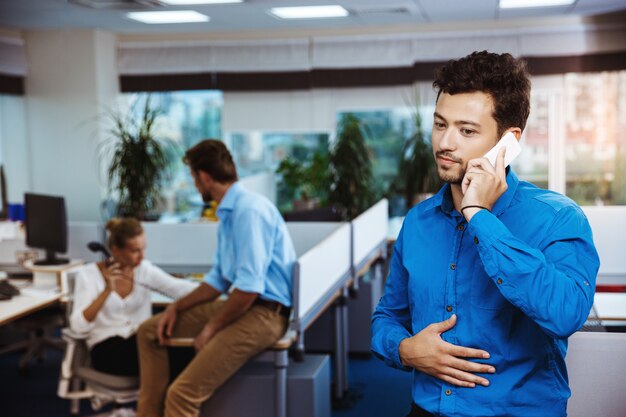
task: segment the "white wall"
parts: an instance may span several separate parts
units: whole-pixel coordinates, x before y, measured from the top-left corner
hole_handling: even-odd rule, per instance
[[[110,106],[118,91],[117,78],[115,67],[115,35],[94,31],[60,30],[56,31],[28,32],[24,33],[29,70],[26,80],[27,128],[30,156],[30,166],[32,182],[32,191],[66,196],[69,219],[74,220],[98,220],[101,196],[97,147],[104,134],[98,116],[102,114],[106,106]]]
[[[19,203],[23,201],[23,193],[31,188],[31,185],[29,149],[27,138],[26,111],[25,99],[21,96],[5,95],[0,95],[0,160],[4,167],[6,181],[8,202],[13,203]]]
[[[338,111],[366,109],[384,109],[392,107],[414,106],[415,92],[419,94],[421,103],[434,103],[435,96],[429,83],[419,83],[414,86],[367,88],[322,89],[287,92],[260,92],[240,93],[224,92],[223,127],[224,132],[253,130],[282,131],[333,132],[336,128],[336,115]]]

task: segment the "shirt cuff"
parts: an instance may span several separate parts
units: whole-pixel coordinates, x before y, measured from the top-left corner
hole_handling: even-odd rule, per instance
[[[386,349],[390,360],[386,360],[387,364],[399,369],[404,370],[411,370],[411,368],[403,365],[399,354],[399,346],[401,342],[405,339],[410,336],[403,332],[395,331],[391,331],[387,336],[387,344]]]
[[[502,237],[511,234],[508,229],[494,214],[487,210],[481,210],[474,215],[469,223],[468,232],[473,237],[473,241],[477,248],[486,273],[492,278],[496,276],[500,273],[500,268],[493,253],[493,246],[494,242],[501,240]]]
[[[497,240],[502,236],[510,233],[506,227],[494,214],[487,210],[480,210],[474,215],[469,223],[469,233],[475,238],[474,243],[481,247],[490,246],[493,242]]]
[[[233,283],[233,287],[241,291],[245,292],[261,294],[265,293],[265,284],[262,278],[256,278],[252,276],[243,276],[239,276],[235,279]]]
[[[91,323],[86,320],[82,312],[83,311],[76,311],[76,313],[72,315],[70,321],[70,325],[71,329],[75,332],[84,334],[89,332],[94,327],[94,323]]]
[[[210,272],[205,275],[204,280],[202,281],[211,286],[221,293],[226,293],[229,289],[227,284],[221,279]]]

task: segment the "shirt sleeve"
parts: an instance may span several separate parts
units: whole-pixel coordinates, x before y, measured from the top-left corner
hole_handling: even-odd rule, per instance
[[[196,288],[197,284],[194,283],[181,278],[176,278],[167,273],[160,268],[146,261],[146,272],[143,278],[147,281],[146,284],[152,289],[174,299],[178,299],[184,297]]]
[[[97,297],[99,292],[96,283],[96,277],[90,276],[83,268],[77,272],[75,277],[72,312],[70,318],[70,326],[73,331],[80,333],[89,333],[94,328],[95,324],[94,322],[88,322],[84,317],[83,312]]]
[[[399,355],[399,346],[401,341],[411,336],[411,319],[408,296],[408,272],[402,264],[402,244],[404,224],[394,246],[389,275],[386,282],[383,296],[380,300],[372,317],[372,335],[371,344],[373,353],[388,365],[403,370],[410,370],[411,368],[404,366],[401,362]]]
[[[263,213],[256,210],[247,209],[238,214],[233,220],[233,238],[236,242],[233,287],[241,291],[261,294],[265,293],[265,282],[273,248],[273,231],[268,221],[264,218]]]
[[[496,284],[503,296],[544,329],[546,333],[556,337],[567,337],[582,327],[593,304],[596,274],[599,268],[599,258],[593,242],[591,229],[580,207],[572,207],[561,208],[555,215],[551,224],[546,224],[546,233],[542,241],[535,248],[515,237],[499,219],[487,210],[482,210],[471,218],[469,230],[474,236],[475,243],[487,274]]]
[[[221,293],[225,293],[228,291],[230,284],[228,281],[223,278],[221,269],[219,261],[220,257],[220,248],[219,241],[210,271],[204,276],[203,282],[211,286]]]

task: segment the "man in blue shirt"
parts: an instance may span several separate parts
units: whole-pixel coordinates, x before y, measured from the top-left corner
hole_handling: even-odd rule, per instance
[[[599,261],[588,222],[581,209],[571,200],[554,192],[540,189],[519,179],[511,169],[504,166],[504,149],[499,152],[495,167],[483,157],[505,133],[512,132],[519,140],[530,110],[530,81],[524,62],[506,54],[499,55],[483,51],[448,63],[437,71],[433,85],[438,91],[432,134],[433,151],[439,176],[447,183],[436,195],[413,208],[407,215],[395,245],[385,291],[372,318],[372,350],[390,366],[413,371],[412,406],[411,416],[565,416],[567,400],[570,395],[565,359],[568,337],[583,325],[592,305]]]
[[[188,150],[184,160],[190,167],[195,184],[205,201],[214,200],[218,203],[217,214],[219,220],[217,253],[212,268],[200,286],[187,296],[169,305],[165,311],[144,323],[139,329],[137,338],[140,355],[140,391],[137,416],[153,417],[165,415],[171,417],[197,416],[202,403],[249,359],[275,343],[285,333],[292,303],[293,266],[296,259],[294,247],[284,221],[275,206],[262,196],[250,192],[237,182],[237,173],[231,155],[222,142],[215,140],[205,140]],[[194,337],[195,357],[173,383],[168,387],[169,372],[166,339],[170,337]],[[227,293],[227,300],[218,300],[218,296]]]

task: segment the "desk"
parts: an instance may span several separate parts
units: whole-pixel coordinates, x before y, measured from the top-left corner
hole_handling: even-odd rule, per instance
[[[626,322],[626,293],[595,293],[594,304],[599,320],[604,321],[622,321]]]
[[[59,302],[64,293],[47,289],[39,289],[30,284],[26,286],[20,286],[15,279],[9,281],[20,289],[20,295],[14,296],[10,300],[0,301],[0,325],[3,325]]]
[[[67,291],[68,286],[67,281],[67,273],[79,267],[83,264],[82,260],[73,259],[68,264],[54,265],[34,265],[32,261],[27,261],[24,263],[24,267],[33,272],[33,281],[36,286],[52,288],[56,287],[61,288],[62,291]]]

